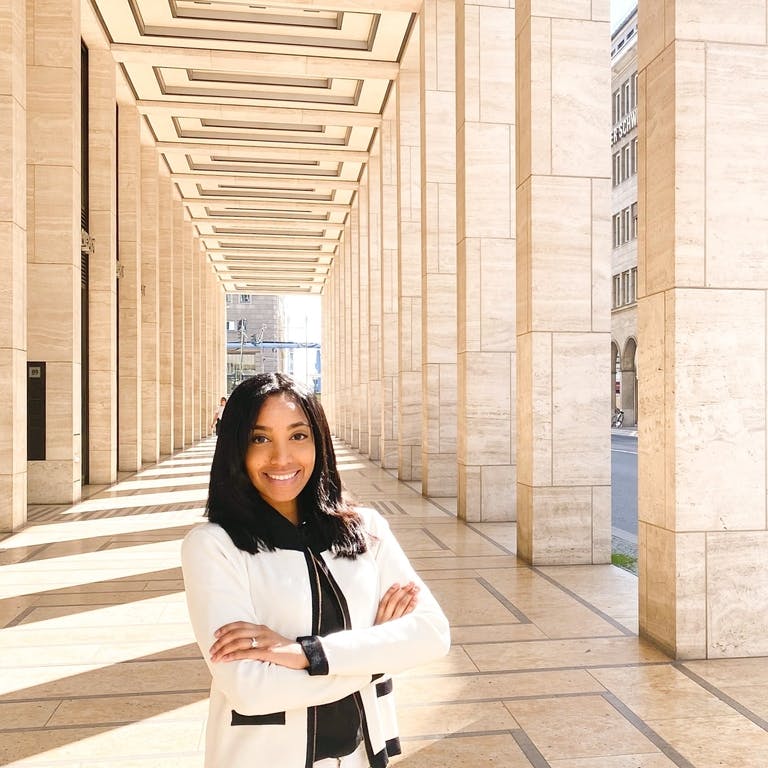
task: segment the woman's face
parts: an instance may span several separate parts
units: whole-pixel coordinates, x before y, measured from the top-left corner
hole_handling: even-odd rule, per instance
[[[311,477],[315,462],[315,446],[310,425],[302,408],[295,400],[282,393],[266,398],[252,428],[248,447],[245,457],[245,468],[251,482],[264,500],[294,524],[299,524],[297,498]]]

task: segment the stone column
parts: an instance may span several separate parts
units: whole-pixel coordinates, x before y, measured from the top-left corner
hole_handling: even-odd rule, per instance
[[[360,446],[360,338],[361,334],[360,319],[360,237],[359,214],[359,195],[355,195],[349,214],[350,252],[349,278],[350,290],[350,303],[348,307],[351,365],[351,418],[350,445],[357,450]]]
[[[27,101],[26,11],[24,0],[6,0],[0,4],[0,46],[6,53],[0,64],[0,122],[3,126],[2,150],[0,154],[0,178],[3,190],[0,194],[0,273],[3,277],[0,283],[0,531],[11,531],[23,525],[27,518],[27,468],[26,381],[27,339],[26,326],[27,296],[26,123]]]
[[[351,408],[348,381],[350,361],[347,348],[346,337],[347,328],[345,320],[345,310],[347,277],[346,272],[348,257],[347,249],[348,243],[348,234],[345,227],[345,232],[339,245],[334,260],[334,295],[336,303],[335,310],[336,344],[336,370],[337,382],[335,404],[337,429],[336,434],[344,441],[348,440],[347,430],[349,422]]]
[[[515,326],[515,200],[514,186],[515,86],[514,79],[515,9],[484,0],[474,3],[456,0],[457,100],[457,228],[458,344],[458,517],[471,521],[515,520],[516,461],[515,408],[516,393]]]
[[[31,204],[27,211],[27,284],[35,288],[27,294],[27,360],[46,363],[45,460],[28,461],[28,502],[33,503],[68,504],[81,497],[81,257],[80,214],[81,210],[80,104],[80,3],[76,0],[41,0],[27,4],[27,199]]]
[[[197,353],[199,375],[196,377],[198,393],[198,431],[201,438],[208,434],[208,426],[210,422],[209,403],[210,399],[208,391],[207,376],[207,354],[208,350],[207,337],[207,262],[204,250],[200,247],[197,253],[197,274],[198,334],[199,343]]]
[[[420,23],[416,23],[401,63],[397,92],[399,163],[399,209],[400,239],[398,272],[399,282],[398,312],[399,318],[398,383],[399,424],[398,439],[398,477],[405,481],[417,481],[421,479],[422,381],[421,219],[421,154],[420,73]]]
[[[565,5],[557,0],[543,0],[532,7],[517,8],[516,31],[517,129],[517,345],[518,428],[517,533],[518,555],[535,564],[595,563],[610,561],[611,536],[609,404],[604,381],[604,360],[610,345],[609,157],[605,133],[609,123],[610,69],[606,53],[609,34],[607,4],[592,4],[596,17],[590,16],[590,5]]]
[[[159,158],[154,146],[145,144],[141,148],[141,335],[142,360],[142,463],[157,463],[160,455],[159,402],[159,307],[160,300],[159,283]]]
[[[383,114],[381,132],[381,172],[382,176],[381,197],[381,326],[380,330],[381,342],[380,352],[381,358],[381,463],[383,468],[397,468],[399,461],[399,405],[398,400],[399,302],[399,199],[398,184],[399,166],[397,112],[397,85],[393,82]]]
[[[193,253],[196,247],[196,241],[193,237],[191,222],[187,218],[187,214],[184,210],[183,237],[183,251],[184,267],[183,278],[184,312],[183,320],[184,326],[184,445],[190,446],[195,440],[193,425],[194,421],[194,354],[196,343],[194,331],[194,319],[196,312],[193,302]]]
[[[344,234],[344,281],[343,313],[340,319],[344,326],[344,351],[345,383],[344,390],[346,399],[344,440],[350,445],[352,440],[354,416],[353,383],[353,369],[355,362],[353,355],[352,328],[352,314],[351,310],[353,302],[352,269],[353,252],[352,245],[351,218],[348,216]]]
[[[369,351],[370,342],[369,335],[369,226],[368,183],[369,175],[367,164],[361,175],[357,197],[359,208],[358,220],[359,224],[358,275],[359,297],[359,398],[358,407],[360,428],[359,449],[364,454],[368,454],[370,450],[369,403],[369,386],[370,374]]]
[[[191,354],[193,371],[192,376],[192,438],[194,443],[201,438],[200,423],[200,409],[201,401],[200,378],[200,354],[202,343],[200,332],[200,326],[201,310],[199,298],[200,278],[200,245],[198,237],[194,237],[192,251],[192,299],[191,297],[193,342]]]
[[[141,295],[141,199],[140,116],[135,106],[121,103],[118,108],[118,246],[119,280],[118,284],[119,342],[118,368],[119,376],[119,409],[118,414],[119,470],[137,472],[142,466],[141,450],[142,400]]]
[[[457,492],[456,437],[457,411],[456,220],[456,173],[455,24],[453,0],[424,0],[421,31],[421,86],[422,270],[422,393],[423,397],[422,426],[422,492],[428,496],[455,496]]]
[[[89,68],[89,232],[96,246],[89,260],[89,460],[89,479],[91,484],[114,484],[117,479],[117,404],[118,392],[117,369],[117,279],[116,275],[117,241],[116,101],[116,66],[110,51],[90,47],[88,56]]]
[[[173,233],[173,274],[174,278],[172,286],[173,306],[173,352],[174,450],[178,451],[186,446],[185,439],[185,371],[184,358],[185,354],[184,295],[184,253],[183,208],[178,194],[174,189],[172,201]]]
[[[726,6],[713,2],[687,4],[671,0],[663,6],[639,3],[639,238],[638,247],[639,423],[638,468],[639,524],[639,631],[679,659],[768,656],[765,606],[768,602],[766,498],[766,320],[768,308],[768,158],[765,126],[768,121],[768,54],[765,1]]]
[[[369,383],[368,396],[369,458],[375,462],[381,459],[382,390],[381,373],[381,220],[381,144],[380,135],[378,132],[370,148],[368,167],[368,306],[368,361],[369,365],[368,378]]]
[[[159,180],[158,264],[159,316],[159,336],[158,340],[159,352],[159,447],[161,456],[174,453],[174,299],[174,240],[173,211],[175,204],[170,176],[167,170],[161,166]]]

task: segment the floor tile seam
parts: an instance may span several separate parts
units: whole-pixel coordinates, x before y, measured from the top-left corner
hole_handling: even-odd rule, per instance
[[[576,635],[561,636],[561,637],[547,635],[539,638],[521,638],[505,640],[494,640],[470,641],[454,644],[463,646],[472,645],[492,645],[526,643],[567,641],[574,640],[605,639],[607,640],[627,637],[623,634],[618,632],[615,634],[608,634],[602,635],[598,634]],[[535,622],[519,622],[494,625],[492,626],[510,626],[515,627],[528,626],[532,626],[542,631]],[[475,625],[451,625],[452,630],[459,627],[471,627]]]
[[[422,708],[451,705],[470,704],[515,702],[540,701],[552,699],[583,698],[601,696],[606,689],[601,685],[601,690],[577,691],[557,693],[553,692],[537,694],[527,694],[515,696],[506,695],[491,697],[469,697],[458,699],[439,699],[422,702],[410,702],[406,704],[398,703],[398,710],[412,708]]]
[[[750,709],[723,691],[719,688],[688,668],[682,662],[673,662],[672,667],[690,679],[696,684],[763,730],[768,732],[768,722]]]
[[[552,577],[545,573],[539,568],[535,566],[529,566],[532,571],[575,600],[594,613],[602,619],[616,628],[624,634],[630,636],[637,637],[637,633],[628,628],[587,600]]]
[[[499,602],[503,606],[513,615],[518,619],[520,625],[530,624],[534,623],[526,616],[526,614],[482,576],[478,576],[474,579]]]
[[[606,669],[623,669],[642,668],[656,666],[666,666],[672,664],[667,661],[608,663],[589,665],[576,665],[549,667],[531,667],[516,669],[484,670],[438,673],[412,674],[399,678],[403,680],[418,680],[436,678],[452,678],[457,677],[539,673],[583,671],[587,673],[591,670]]]
[[[609,704],[631,725],[635,728],[679,768],[696,768],[696,766],[688,760],[667,741],[614,694],[607,690],[601,697]]]
[[[439,548],[443,551],[451,551],[450,547],[438,537],[430,531],[424,526],[421,527],[416,530],[421,530],[426,536],[436,543]]]
[[[447,733],[401,736],[400,742],[412,742],[430,740],[440,741],[449,739],[464,738],[481,738],[491,736],[500,736],[507,735],[511,736],[533,768],[552,768],[549,763],[535,745],[533,741],[523,729],[518,727],[507,729],[493,729],[485,731],[459,731]]]
[[[136,691],[126,691],[117,693],[69,694],[59,694],[43,697],[8,698],[9,694],[0,694],[0,704],[12,704],[60,701],[82,701],[98,699],[123,699],[141,697],[164,696],[178,696],[204,694],[206,698],[210,692],[210,686],[203,688],[151,691],[142,690]],[[0,732],[7,729],[0,728]]]
[[[64,723],[40,726],[29,726],[6,729],[0,729],[0,735],[4,734],[27,733],[32,732],[51,733],[59,731],[64,731],[95,728],[103,731],[118,728],[133,726],[144,723],[149,718],[143,717],[131,720],[97,721],[85,723]],[[163,717],[162,720],[152,720],[150,724],[184,724],[202,722],[205,718],[201,715],[195,717],[191,716],[184,718]]]
[[[497,548],[501,550],[505,554],[513,556],[517,559],[517,555],[516,551],[511,550],[493,539],[493,538],[481,531],[471,522],[463,521],[465,526],[470,529]],[[502,523],[506,521],[498,521]],[[514,521],[507,521],[511,523]]]

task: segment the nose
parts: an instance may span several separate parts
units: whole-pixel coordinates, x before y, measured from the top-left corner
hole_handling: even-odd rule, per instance
[[[277,466],[283,466],[291,462],[291,446],[289,441],[274,440],[272,444],[272,449],[270,457],[270,464]]]

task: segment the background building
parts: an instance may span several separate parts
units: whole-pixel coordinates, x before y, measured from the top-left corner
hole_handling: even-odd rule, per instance
[[[612,122],[611,141],[612,163],[612,269],[611,355],[612,371],[611,381],[614,392],[614,405],[625,412],[624,425],[631,426],[637,424],[637,313],[638,163],[638,132],[637,128],[638,74],[637,39],[638,16],[636,7],[614,31],[611,40],[612,76]]]
[[[281,297],[273,295],[235,294],[226,294],[227,375],[228,393],[243,379],[261,372],[286,370],[286,350],[270,346],[269,342],[281,342],[285,340],[285,314]]]

